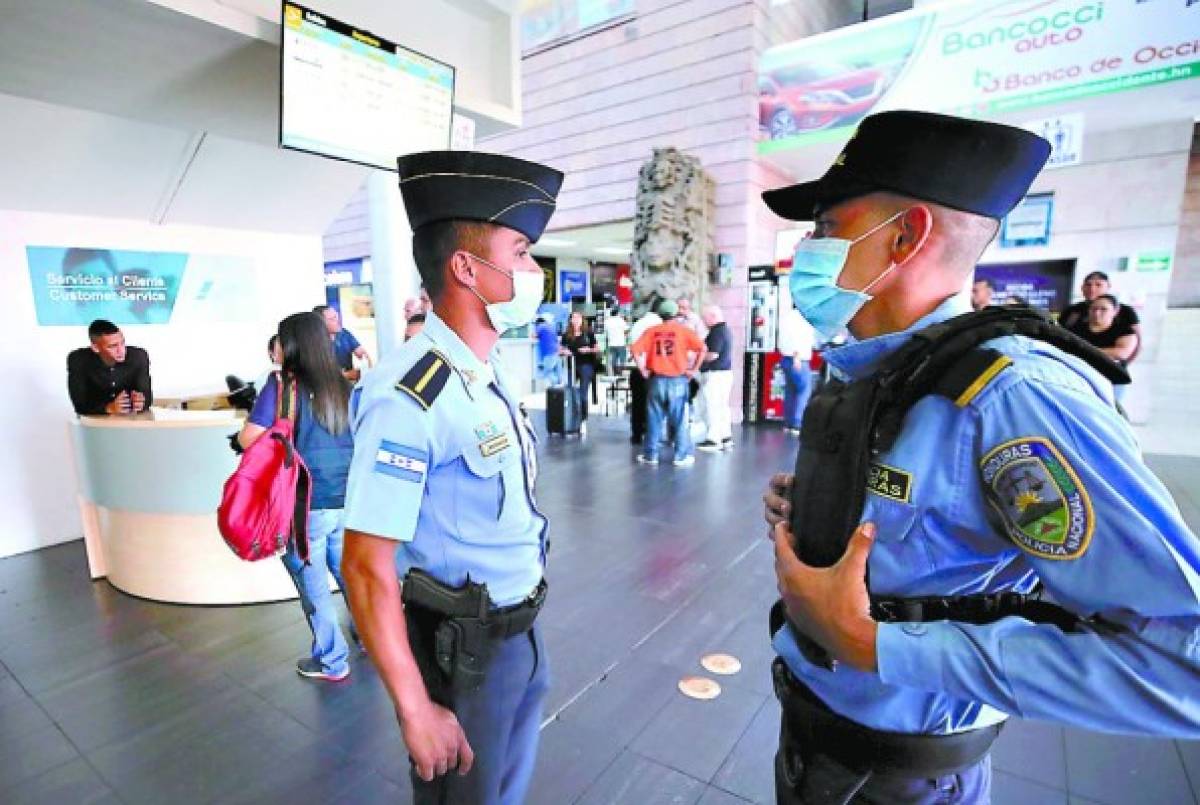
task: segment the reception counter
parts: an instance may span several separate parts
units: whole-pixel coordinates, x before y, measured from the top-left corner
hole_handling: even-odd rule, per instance
[[[296,590],[281,563],[273,558],[251,563],[238,559],[225,544],[217,530],[216,513],[223,485],[238,463],[226,437],[242,426],[232,411],[171,411],[152,408],[149,413],[133,417],[83,417],[70,424],[87,555],[92,579],[106,577],[114,587],[132,595],[163,602],[212,605],[258,603],[296,598]]]

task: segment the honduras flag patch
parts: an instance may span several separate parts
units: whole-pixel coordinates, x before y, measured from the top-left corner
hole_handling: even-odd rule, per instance
[[[425,451],[385,440],[381,440],[376,456],[375,471],[407,481],[418,483],[424,482],[428,467],[428,456]]]

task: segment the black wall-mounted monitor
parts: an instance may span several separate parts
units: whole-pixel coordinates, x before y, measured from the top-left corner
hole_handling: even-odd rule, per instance
[[[397,157],[408,153],[449,148],[456,71],[452,66],[301,5],[285,1],[282,8],[281,59],[280,146],[393,171],[397,170]]]

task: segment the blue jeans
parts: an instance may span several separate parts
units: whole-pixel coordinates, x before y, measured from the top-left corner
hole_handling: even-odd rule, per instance
[[[299,593],[301,605],[313,634],[311,657],[321,663],[323,670],[336,675],[348,669],[348,645],[342,634],[333,597],[329,589],[328,574],[332,573],[340,589],[345,590],[341,572],[344,530],[344,509],[320,509],[310,511],[307,522],[310,551],[308,564],[303,563],[296,553],[293,544],[289,546],[282,559]],[[351,622],[351,634],[355,631]]]
[[[543,357],[538,359],[537,376],[541,379],[546,380],[549,386],[560,386],[564,384],[564,375],[562,362],[557,354]]]
[[[648,432],[644,444],[644,456],[648,459],[656,459],[665,428],[668,424],[674,436],[674,460],[681,460],[691,455],[693,451],[690,430],[686,421],[686,415],[689,392],[689,382],[686,376],[672,377],[654,375],[649,379],[647,396]]]
[[[796,361],[790,356],[785,356],[781,361],[786,383],[784,399],[784,422],[786,427],[793,428],[800,428],[804,409],[807,405],[812,389],[812,378],[808,361]]]

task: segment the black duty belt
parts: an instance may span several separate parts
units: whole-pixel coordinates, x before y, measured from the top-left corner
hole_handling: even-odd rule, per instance
[[[787,731],[803,751],[826,755],[852,770],[919,778],[934,778],[956,773],[977,763],[986,756],[1002,727],[1004,722],[978,729],[945,735],[932,735],[886,732],[870,728],[835,713],[791,673],[781,658],[775,658],[772,669],[775,692],[782,706]]]
[[[499,639],[505,639],[528,632],[532,628],[546,597],[548,586],[544,577],[526,599],[516,604],[492,610],[486,620],[490,635]]]

